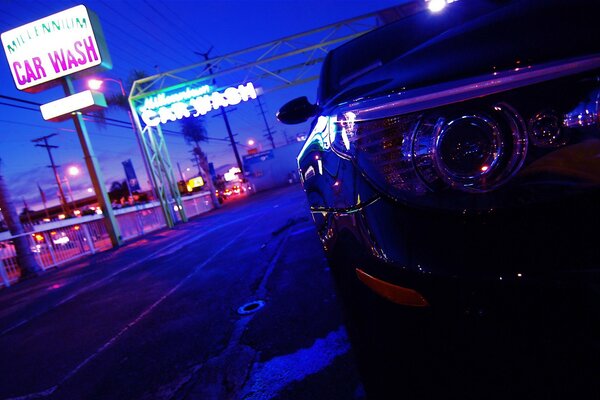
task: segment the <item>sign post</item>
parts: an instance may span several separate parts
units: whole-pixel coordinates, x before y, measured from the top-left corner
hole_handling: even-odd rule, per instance
[[[106,225],[112,244],[116,247],[122,245],[122,237],[107,194],[98,162],[94,154],[81,112],[107,106],[104,97],[101,93],[89,91],[76,93],[71,79],[73,75],[85,72],[112,68],[112,63],[97,16],[83,5],[79,5],[21,26],[1,34],[2,45],[17,89],[33,93],[61,84],[67,97],[41,106],[42,115],[46,120],[57,121],[72,118],[74,122],[80,143],[84,154],[84,158]]]
[[[105,187],[103,183],[104,180],[96,157],[93,151],[82,114],[78,111],[73,113],[72,118],[74,122],[79,140],[84,154],[84,160],[86,164],[98,202],[103,213],[108,233],[113,247],[117,247],[122,245],[122,239],[119,227]],[[67,76],[64,79],[63,87],[67,96],[74,94],[74,90],[71,78]]]

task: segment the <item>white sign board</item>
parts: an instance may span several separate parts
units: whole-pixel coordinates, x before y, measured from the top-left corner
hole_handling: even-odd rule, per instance
[[[78,111],[84,112],[96,110],[102,108],[106,108],[107,104],[103,93],[91,90],[87,90],[40,106],[41,113],[44,120],[55,121],[61,121],[70,118],[72,113]]]
[[[59,78],[96,67],[107,69],[112,68],[112,63],[105,44],[100,25],[96,16],[83,5],[79,5],[8,31],[1,34],[2,45],[17,89],[32,92],[40,91],[57,82],[52,82]]]

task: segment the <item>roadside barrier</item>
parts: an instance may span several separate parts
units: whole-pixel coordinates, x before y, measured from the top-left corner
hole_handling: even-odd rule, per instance
[[[112,248],[110,239],[106,229],[102,214],[80,217],[45,223],[33,226],[33,230],[19,236],[28,236],[29,246],[41,268],[45,270],[57,267],[80,257]],[[159,202],[150,202],[114,210],[123,240],[131,240],[167,226]],[[17,236],[13,236],[8,232],[0,232],[0,287],[4,286],[8,287],[19,280],[20,276],[17,254],[14,244],[14,240]],[[206,212],[213,208],[210,194],[206,191],[194,195],[182,197],[185,214],[190,218]],[[172,211],[177,215],[175,207],[171,207]]]

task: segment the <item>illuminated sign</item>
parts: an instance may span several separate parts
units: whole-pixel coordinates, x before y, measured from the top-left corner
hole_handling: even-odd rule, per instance
[[[72,113],[76,111],[85,112],[107,107],[107,104],[103,93],[89,90],[88,90],[39,106],[44,120],[55,121],[60,121],[70,118]]]
[[[183,118],[194,117],[207,114],[210,111],[215,110],[257,98],[257,92],[252,83],[249,83],[235,87],[228,87],[221,92],[217,91],[210,92],[210,87],[206,85],[199,88],[186,88],[184,91],[167,95],[163,93],[155,96],[146,98],[143,104],[136,109],[145,125],[154,127],[172,121],[176,121]]]
[[[186,187],[188,192],[192,192],[194,188],[202,187],[204,185],[204,181],[202,177],[199,176],[191,179],[187,181]]]
[[[154,109],[155,110],[161,107],[170,105],[210,93],[211,89],[209,85],[205,85],[198,88],[187,88],[183,91],[168,95],[164,93],[161,93],[155,96],[151,96],[144,99],[144,103],[140,110],[150,109]]]
[[[225,181],[229,182],[232,181],[238,181],[239,179],[238,174],[242,173],[241,172],[241,170],[237,167],[232,167],[234,168],[230,168],[229,171],[224,174],[224,177]]]
[[[51,82],[59,78],[95,67],[108,69],[112,68],[112,62],[108,53],[97,17],[83,5],[74,7],[21,26],[1,34],[2,45],[17,89],[32,92],[36,92],[47,88]]]
[[[268,150],[259,153],[248,155],[243,156],[244,162],[245,165],[249,165],[257,163],[266,161],[274,158],[274,155],[272,150]]]

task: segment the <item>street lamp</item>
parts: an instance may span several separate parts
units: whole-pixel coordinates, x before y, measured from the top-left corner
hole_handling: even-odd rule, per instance
[[[255,154],[260,151],[262,151],[262,147],[261,143],[251,138],[246,141],[246,144],[239,144],[243,147],[246,148],[248,154]]]
[[[71,198],[71,202],[73,214],[76,215],[76,207],[74,198],[70,184],[69,180],[67,175],[65,175],[64,178],[65,183],[66,183],[70,198]],[[80,173],[80,169],[76,166],[70,166],[67,170],[67,174],[69,175],[73,177],[78,176]]]
[[[76,166],[70,166],[68,169],[68,174],[72,176],[76,176],[79,175],[80,171],[80,169]]]
[[[108,81],[117,83],[120,87],[122,96],[126,96],[123,83],[120,79],[104,78],[102,80],[93,78],[88,80],[88,87],[93,90],[100,90],[104,82],[104,81]]]

